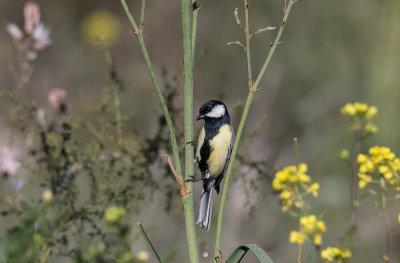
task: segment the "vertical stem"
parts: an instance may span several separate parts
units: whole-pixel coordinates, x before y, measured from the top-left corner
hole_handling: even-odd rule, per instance
[[[145,6],[146,0],[142,0],[141,12],[140,27],[144,28],[142,27],[144,27],[144,22]]]
[[[386,204],[386,197],[384,192],[383,192],[381,197],[382,205],[382,211],[384,219],[385,224],[386,240],[386,251],[384,257],[385,262],[389,263],[390,261],[390,254],[391,240],[391,236],[392,232],[390,228],[390,224],[387,213]]]
[[[193,141],[193,57],[192,50],[195,48],[192,45],[192,26],[191,22],[192,12],[192,4],[191,0],[181,0],[182,20],[183,41],[184,55],[184,120],[185,150],[185,177],[187,178],[194,175],[194,152],[193,145],[186,143]],[[186,230],[187,242],[189,253],[191,263],[199,262],[199,257],[196,237],[193,204],[193,193],[183,197]],[[187,186],[192,193],[194,183],[188,182]]]
[[[137,38],[150,75],[152,81],[162,107],[167,124],[169,131],[170,139],[174,158],[174,162],[175,168],[178,173],[181,173],[181,167],[179,159],[179,155],[177,143],[172,121],[163,95],[160,88],[156,77],[153,68],[146,46],[144,42],[143,33],[138,33]],[[134,31],[137,32],[140,30],[135,21],[127,5],[125,0],[120,0],[124,10],[132,26]]]
[[[196,0],[192,0],[193,9],[193,13],[192,30],[192,40],[191,38],[192,44],[192,61],[194,65],[194,59],[195,49],[197,30],[197,23],[199,7]]]
[[[298,142],[298,138],[295,138],[293,139],[295,151],[296,161],[297,171],[299,168],[300,162],[300,158]],[[304,203],[302,196],[302,189],[303,188],[299,187],[298,188],[297,194],[298,194],[301,201],[302,207],[299,208],[299,218],[301,218],[303,216],[304,212],[304,207],[303,209]],[[301,263],[302,259],[302,244],[299,243],[298,245],[297,256],[297,263]],[[301,225],[299,222],[299,232],[301,229]]]
[[[360,135],[358,131],[355,134],[355,140],[353,149],[353,153],[351,167],[352,168],[351,175],[351,179],[350,200],[351,213],[350,218],[350,226],[352,227],[356,227],[357,207],[355,201],[357,198],[357,180],[356,161],[357,157],[360,151],[361,143]]]
[[[251,65],[251,59],[250,44],[249,25],[249,18],[248,13],[249,5],[248,0],[244,0],[245,16],[245,26],[246,44],[246,55],[247,59],[248,75],[249,82],[248,83],[250,90],[253,86],[252,74]]]
[[[239,125],[234,145],[232,150],[231,157],[225,176],[225,180],[221,198],[220,208],[219,210],[217,227],[216,238],[216,249],[220,250],[222,227],[224,208],[226,200],[230,177],[232,172],[233,165],[235,160],[237,151],[242,134],[245,122],[247,118],[252,101],[256,90],[269,64],[278,44],[287,20],[287,18],[293,5],[294,0],[289,0],[288,6],[286,7],[283,20],[272,47],[271,48],[266,59],[262,68],[254,84],[249,91],[248,95],[241,119]],[[215,258],[219,258],[219,256],[216,252]]]
[[[104,57],[109,69],[109,72],[112,83],[113,97],[114,110],[115,118],[117,133],[117,144],[120,149],[122,146],[122,123],[120,109],[120,97],[119,93],[121,86],[121,82],[119,78],[118,77],[113,59],[110,51],[108,47],[105,43],[101,42],[101,48],[103,49]]]

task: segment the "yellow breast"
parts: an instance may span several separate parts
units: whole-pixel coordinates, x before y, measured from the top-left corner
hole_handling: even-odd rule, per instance
[[[211,154],[207,163],[212,177],[219,176],[223,172],[226,162],[229,151],[230,146],[232,137],[232,131],[230,125],[226,124],[220,127],[220,129],[218,134],[209,142],[211,149]]]

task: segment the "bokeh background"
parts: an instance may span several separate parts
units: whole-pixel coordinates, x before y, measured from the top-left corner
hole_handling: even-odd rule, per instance
[[[279,47],[261,83],[251,110],[244,135],[248,134],[261,118],[267,118],[248,148],[248,154],[255,160],[267,160],[278,168],[295,163],[292,138],[299,137],[301,159],[308,164],[310,176],[321,184],[320,197],[313,202],[313,210],[323,214],[328,229],[324,237],[323,245],[339,245],[339,238],[343,236],[349,221],[349,169],[337,156],[342,148],[352,149],[353,137],[347,126],[346,118],[340,114],[340,107],[347,102],[362,101],[379,108],[378,133],[365,142],[362,151],[373,145],[389,146],[395,153],[400,154],[400,124],[398,116],[400,101],[400,2],[396,0],[377,1],[373,0],[336,1],[300,0],[292,10]],[[36,1],[41,5],[42,20],[51,30],[52,45],[41,53],[33,64],[34,70],[29,83],[20,91],[23,96],[48,110],[47,93],[54,88],[62,88],[68,91],[68,100],[75,115],[86,114],[101,97],[101,91],[107,78],[107,67],[94,39],[96,35],[107,38],[119,75],[123,79],[125,88],[121,97],[122,112],[134,113],[134,121],[130,123],[137,132],[143,134],[154,134],[160,107],[138,45],[119,1],[82,1],[76,0],[54,1]],[[243,34],[235,22],[233,11],[237,6],[243,18],[243,2],[237,0],[200,1],[195,61],[194,98],[194,112],[208,99],[222,99],[233,112],[233,125],[237,128],[240,107],[235,107],[248,96],[246,56],[241,47],[227,46],[227,42],[238,40],[244,42]],[[255,208],[251,216],[243,180],[235,180],[228,195],[222,241],[222,251],[227,255],[237,246],[244,243],[255,243],[267,250],[275,262],[294,262],[297,246],[288,243],[289,232],[297,227],[295,219],[281,212],[277,196],[273,195],[269,178],[258,181],[260,194],[249,195]],[[178,95],[174,102],[178,108],[183,106],[183,57],[180,12],[180,1],[147,1],[144,37],[158,77],[164,68],[171,76],[177,75]],[[142,205],[140,212],[130,215],[132,224],[140,220],[147,226],[158,228],[150,236],[161,253],[173,247],[180,249],[175,262],[184,262],[186,257],[183,217],[180,211],[163,211],[163,192],[156,192],[152,203]],[[384,225],[370,197],[364,201],[359,211],[359,239],[353,255],[355,262],[379,262],[384,249]],[[16,86],[12,71],[16,60],[16,53],[11,39],[6,30],[6,25],[11,22],[23,25],[22,11],[25,1],[17,0],[0,0],[0,89],[14,91]],[[281,23],[283,0],[250,1],[250,21],[252,30]],[[273,40],[275,32],[268,32],[252,37],[252,59],[254,76],[258,73],[269,49],[269,41]],[[9,105],[2,104],[0,108],[0,145],[7,145],[12,137],[23,154],[23,135],[13,134],[8,126]],[[202,245],[201,250],[213,254],[216,225],[212,224],[210,232],[197,232]],[[393,262],[400,262],[400,234],[393,235],[392,252]],[[391,205],[392,224],[396,224],[400,206],[398,202]],[[138,20],[140,11],[140,1],[127,1]],[[135,249],[146,248],[145,243],[140,241]],[[183,127],[183,119],[177,119],[176,126]],[[215,205],[213,223],[219,208]],[[256,262],[250,256],[245,262]],[[211,257],[201,259],[210,263]],[[196,123],[196,132],[200,127],[200,123]],[[217,196],[215,204],[220,204]],[[196,189],[196,201],[199,194]]]

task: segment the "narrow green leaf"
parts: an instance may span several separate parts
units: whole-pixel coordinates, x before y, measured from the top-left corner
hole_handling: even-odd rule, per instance
[[[137,224],[143,237],[150,248],[154,254],[158,261],[158,262],[162,263],[163,262],[160,257],[147,235],[145,230],[144,229],[141,223],[139,221]]]
[[[254,244],[244,244],[235,249],[226,262],[227,263],[236,263],[240,262],[247,253],[249,250],[258,258],[259,262],[264,263],[273,263],[272,259],[271,259],[265,251],[258,246]]]

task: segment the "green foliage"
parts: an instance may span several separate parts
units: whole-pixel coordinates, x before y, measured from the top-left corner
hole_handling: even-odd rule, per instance
[[[243,258],[249,251],[253,253],[261,263],[273,263],[272,259],[269,256],[265,251],[258,246],[254,244],[244,244],[235,249],[226,262],[227,263],[236,263],[240,262]]]
[[[50,259],[68,258],[75,262],[143,262],[131,253],[135,241],[132,237],[133,227],[128,224],[124,216],[126,212],[138,211],[142,202],[151,200],[154,192],[160,189],[167,194],[166,202],[168,209],[172,207],[171,199],[177,192],[174,182],[168,179],[158,182],[150,170],[161,152],[168,148],[168,136],[163,116],[159,117],[159,128],[154,136],[142,137],[127,127],[132,118],[120,112],[119,96],[122,89],[122,83],[117,74],[109,51],[104,49],[106,59],[110,72],[110,86],[103,89],[102,99],[92,112],[77,116],[69,111],[70,105],[65,101],[56,108],[48,119],[41,116],[35,103],[29,103],[17,94],[9,92],[0,92],[0,99],[11,103],[13,111],[18,113],[10,116],[10,123],[14,130],[30,139],[28,159],[23,161],[23,168],[19,172],[27,186],[16,192],[15,198],[8,197],[13,190],[10,183],[6,192],[2,190],[1,213],[1,221],[14,221],[10,229],[0,234],[0,262],[46,262]],[[172,114],[179,114],[179,110],[174,108],[172,102],[177,94],[176,85],[166,83],[167,104],[171,106]],[[11,183],[12,177],[5,174],[0,180]],[[168,176],[168,166],[160,166],[163,175]],[[168,80],[168,72],[164,71],[164,77]],[[170,253],[168,257],[172,258],[175,253]],[[39,196],[43,192],[42,200]]]

